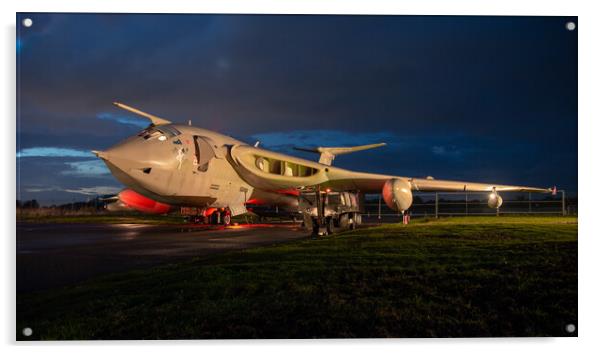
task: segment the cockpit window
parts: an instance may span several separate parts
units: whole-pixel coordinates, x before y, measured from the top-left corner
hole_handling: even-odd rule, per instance
[[[171,126],[161,126],[160,128],[156,128],[160,131],[161,131],[169,138],[180,135],[182,133],[175,128]]]
[[[175,128],[170,126],[161,126],[160,128],[156,127],[149,127],[141,131],[137,136],[143,137],[146,141],[152,138],[165,137],[159,140],[164,141],[175,136],[177,136],[182,133]]]
[[[159,131],[153,128],[147,128],[139,133],[138,136],[142,137],[146,140],[153,138],[156,138],[162,135],[162,132]]]

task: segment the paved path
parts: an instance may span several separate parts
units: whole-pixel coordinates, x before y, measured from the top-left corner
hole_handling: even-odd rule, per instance
[[[203,256],[227,251],[244,249],[294,240],[308,237],[308,233],[297,224],[266,224],[234,226],[230,227],[201,226],[118,224],[41,224],[17,223],[17,292],[23,292],[47,289],[73,283],[103,274],[142,268],[198,256]]]

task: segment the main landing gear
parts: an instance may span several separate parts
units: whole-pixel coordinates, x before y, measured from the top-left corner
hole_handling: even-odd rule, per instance
[[[330,190],[328,188],[325,193],[322,193],[318,185],[315,192],[315,198],[316,216],[306,213],[304,216],[304,223],[309,223],[306,225],[311,225],[312,235],[312,239],[320,236],[329,235],[343,231],[356,229],[362,222],[361,214],[357,206],[357,198],[353,208],[348,205],[333,205],[332,201],[328,202]],[[340,198],[344,201],[343,195],[339,194],[336,198]]]
[[[312,218],[312,237],[331,235],[343,231],[356,229],[362,222],[362,218],[360,212],[351,212],[347,213],[344,213],[340,215],[335,215],[324,217],[323,224],[319,224],[318,218]]]
[[[229,208],[223,208],[219,209],[215,209],[209,213],[205,210],[201,212],[194,215],[190,215],[187,217],[187,221],[195,224],[218,225],[222,225],[227,226],[231,224],[231,214]]]

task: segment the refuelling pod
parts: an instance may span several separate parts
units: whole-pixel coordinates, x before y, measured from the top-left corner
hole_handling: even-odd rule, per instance
[[[496,209],[502,206],[503,200],[501,196],[500,196],[495,192],[494,192],[489,195],[488,201],[487,203],[489,208]]]
[[[395,211],[404,211],[409,209],[412,203],[413,199],[410,182],[397,178],[393,178],[388,180],[387,180],[383,187],[382,192],[383,198],[385,202],[388,207]]]

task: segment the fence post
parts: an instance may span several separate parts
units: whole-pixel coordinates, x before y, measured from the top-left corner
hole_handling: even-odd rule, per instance
[[[468,216],[468,192],[465,192],[465,215]]]
[[[439,201],[438,194],[439,193],[435,192],[435,217],[438,218],[439,216]]]
[[[379,195],[378,212],[378,218],[380,224],[381,218],[381,205],[382,195]]]
[[[532,212],[532,207],[531,200],[532,202],[531,196],[531,192],[529,192],[528,195],[528,200],[529,214],[533,213]]]
[[[565,216],[566,216],[566,208],[565,195],[565,191],[563,190],[561,190],[562,198],[562,215]]]

